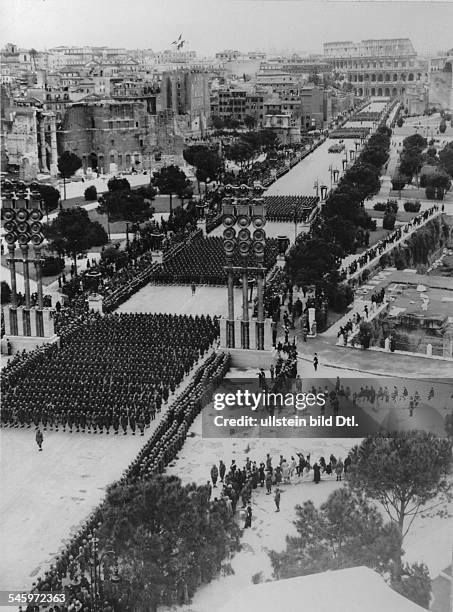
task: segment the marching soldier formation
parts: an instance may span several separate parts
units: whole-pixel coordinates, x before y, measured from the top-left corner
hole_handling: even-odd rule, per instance
[[[114,314],[100,318],[95,318],[62,341],[62,348],[50,346],[26,355],[20,355],[8,365],[2,377],[2,390],[3,402],[1,420],[2,426],[29,428],[41,428],[43,432],[55,430],[75,433],[124,435],[128,433],[144,435],[144,431],[200,357],[205,354],[218,334],[218,324],[215,318],[207,316],[178,316],[158,314]]]

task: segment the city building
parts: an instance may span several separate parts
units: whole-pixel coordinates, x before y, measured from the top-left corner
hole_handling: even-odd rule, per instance
[[[400,97],[405,93],[408,83],[419,82],[426,80],[426,69],[418,62],[416,53],[410,40],[405,38],[403,39],[390,39],[364,40],[359,43],[349,41],[324,43],[324,57],[332,66],[335,71],[345,74],[347,81],[353,86],[355,94],[359,96],[384,97]]]
[[[242,123],[247,116],[255,118],[255,125],[262,125],[264,118],[264,102],[266,95],[264,92],[255,91],[253,88],[239,87],[236,88],[232,87],[220,88],[211,98],[211,113],[222,118],[234,118]]]
[[[453,76],[452,72],[453,68],[453,49],[449,51],[449,55],[444,57],[442,69],[430,71],[429,76],[429,107],[440,110],[453,110]]]

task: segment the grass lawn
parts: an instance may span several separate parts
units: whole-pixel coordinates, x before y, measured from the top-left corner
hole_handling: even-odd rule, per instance
[[[402,222],[408,222],[420,213],[407,212],[403,210],[399,210],[397,214],[397,221]],[[372,209],[367,211],[372,218],[381,219],[384,217],[384,211],[377,211]]]
[[[155,213],[162,213],[170,211],[170,201],[169,196],[165,195],[158,195],[153,201],[152,205],[155,209]],[[80,206],[93,202],[93,200],[87,201],[82,197],[76,197],[74,198],[69,198],[61,203],[64,209]],[[173,198],[173,209],[180,205],[180,201],[175,195]]]

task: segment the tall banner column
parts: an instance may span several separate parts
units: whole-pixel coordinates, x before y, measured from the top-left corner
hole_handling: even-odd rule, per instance
[[[257,318],[256,327],[257,349],[260,350],[264,350],[264,270],[257,272]]]
[[[36,312],[36,325],[37,335],[43,338],[44,334],[43,313],[43,297],[42,276],[41,247],[34,247],[35,257],[35,263],[37,278],[37,286],[38,308]]]
[[[241,332],[242,348],[245,349],[249,349],[249,316],[248,293],[248,271],[246,267],[244,267],[242,273],[242,299],[243,297],[242,310]]]
[[[234,306],[234,280],[233,271],[230,266],[227,272],[228,309],[228,319],[226,323],[227,325],[227,344],[228,348],[233,348],[235,347]]]
[[[10,335],[18,335],[17,310],[17,288],[16,277],[15,254],[15,245],[8,245],[9,257],[9,263],[11,282],[11,295],[10,318]]]
[[[25,307],[23,312],[24,320],[24,336],[31,336],[30,310],[31,306],[30,289],[29,270],[29,266],[28,251],[29,249],[27,245],[21,245],[21,248],[23,256],[24,287],[25,299]]]

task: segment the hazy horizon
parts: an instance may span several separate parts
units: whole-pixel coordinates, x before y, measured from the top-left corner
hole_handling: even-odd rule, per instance
[[[211,55],[223,49],[237,49],[244,52],[260,50],[269,52],[285,50],[322,54],[324,42],[378,38],[410,38],[418,54],[441,52],[453,47],[453,2],[374,2],[287,0],[169,0],[164,2],[155,0],[79,0],[76,4],[71,0],[0,0],[2,19],[0,26],[0,42],[3,47],[8,41],[21,47],[42,50],[60,45],[79,46],[85,45],[150,49],[157,51],[171,48],[171,42],[181,34],[188,42],[185,49],[194,50],[200,55]]]

